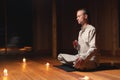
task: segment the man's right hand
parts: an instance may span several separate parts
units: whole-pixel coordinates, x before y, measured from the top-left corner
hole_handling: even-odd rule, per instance
[[[79,41],[75,40],[73,42],[73,47],[76,48],[78,47],[78,42]]]

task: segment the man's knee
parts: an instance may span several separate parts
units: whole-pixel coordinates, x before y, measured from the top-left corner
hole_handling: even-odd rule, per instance
[[[63,58],[61,53],[57,56],[58,60],[61,60]]]
[[[87,62],[80,66],[79,67],[77,70],[81,70],[85,71],[88,70],[92,70],[96,69],[97,66],[95,62],[87,61],[89,62]]]

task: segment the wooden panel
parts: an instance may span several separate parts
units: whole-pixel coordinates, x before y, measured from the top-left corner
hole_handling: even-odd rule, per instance
[[[34,38],[34,44],[33,42],[34,51],[45,51],[45,53],[51,53],[52,51],[52,46],[51,48],[52,44],[52,0],[46,1],[48,0],[33,0],[33,22]]]

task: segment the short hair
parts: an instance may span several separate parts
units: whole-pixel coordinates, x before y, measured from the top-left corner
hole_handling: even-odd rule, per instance
[[[79,11],[84,11],[84,14],[87,14],[89,17],[89,13],[87,9],[83,8],[80,9],[76,11],[78,12]]]

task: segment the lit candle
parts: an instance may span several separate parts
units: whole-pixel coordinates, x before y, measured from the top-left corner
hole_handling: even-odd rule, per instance
[[[89,80],[89,77],[87,76],[84,77],[85,80]]]
[[[8,71],[9,70],[5,69],[3,71],[4,76],[8,76]]]
[[[79,80],[87,80],[91,79],[87,76],[86,76],[79,78]]]
[[[51,65],[47,62],[46,65],[47,66]]]
[[[47,62],[46,65],[46,69],[48,72],[50,64],[50,63]]]
[[[24,64],[26,61],[26,59],[24,57],[23,60]]]

